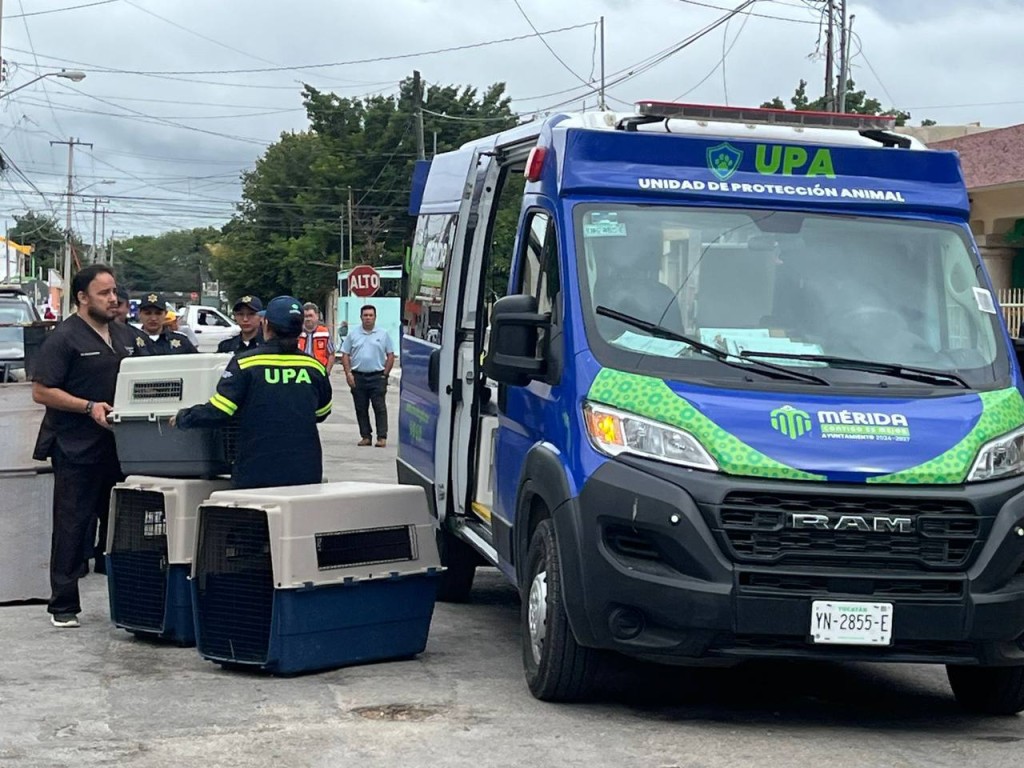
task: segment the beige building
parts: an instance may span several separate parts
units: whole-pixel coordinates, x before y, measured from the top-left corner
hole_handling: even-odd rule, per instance
[[[1011,288],[1024,288],[1024,161],[1024,124],[1009,127],[964,133],[944,140],[927,142],[932,149],[956,150],[959,154],[971,203],[971,227],[996,290],[1001,293]]]

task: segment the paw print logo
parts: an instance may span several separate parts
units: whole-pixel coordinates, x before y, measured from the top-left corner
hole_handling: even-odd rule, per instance
[[[727,142],[708,148],[707,153],[708,168],[717,179],[724,181],[733,176],[738,171],[744,153]]]

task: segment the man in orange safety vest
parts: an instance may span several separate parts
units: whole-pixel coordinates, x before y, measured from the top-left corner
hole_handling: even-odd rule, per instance
[[[324,365],[329,376],[335,362],[336,351],[330,332],[326,326],[320,323],[320,313],[316,303],[308,302],[303,305],[304,320],[302,332],[298,339],[298,348]]]

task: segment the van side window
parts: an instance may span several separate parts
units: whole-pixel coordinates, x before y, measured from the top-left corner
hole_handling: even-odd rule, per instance
[[[560,283],[556,235],[553,221],[548,213],[539,211],[531,213],[526,229],[526,241],[523,249],[520,276],[519,292],[535,296],[538,301],[538,313],[552,313],[556,297],[560,290]]]

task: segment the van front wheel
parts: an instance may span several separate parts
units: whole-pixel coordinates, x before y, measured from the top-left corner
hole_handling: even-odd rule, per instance
[[[569,625],[564,606],[564,590],[561,580],[556,537],[552,520],[546,519],[539,524],[532,537],[527,556],[526,579],[522,589],[521,618],[522,652],[525,672],[529,689],[536,698],[546,701],[577,701],[588,697],[605,658],[604,651],[579,646]]]
[[[947,665],[947,676],[957,702],[966,709],[973,712],[992,715],[1014,715],[1024,710],[1024,666],[1000,667],[986,667]]]

